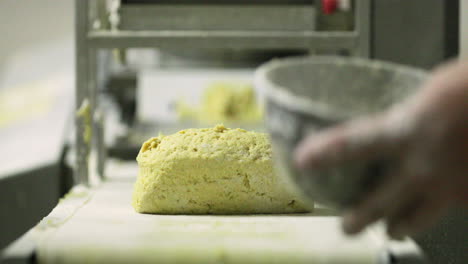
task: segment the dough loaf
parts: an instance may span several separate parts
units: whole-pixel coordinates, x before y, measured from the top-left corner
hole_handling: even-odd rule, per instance
[[[285,184],[274,174],[272,163],[272,156],[270,143],[266,134],[246,131],[241,129],[229,129],[219,125],[213,128],[184,130],[172,135],[152,138],[144,143],[137,158],[139,166],[139,175],[134,188],[133,199],[133,206],[137,212],[144,213],[169,214],[245,214],[268,213],[296,213],[309,211],[300,201],[285,188]]]

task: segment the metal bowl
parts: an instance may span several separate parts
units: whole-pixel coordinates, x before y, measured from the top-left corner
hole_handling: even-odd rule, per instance
[[[323,56],[313,56],[311,57],[297,57],[275,60],[262,65],[255,73],[255,84],[262,92],[266,105],[266,125],[271,139],[278,172],[300,196],[311,203],[315,201],[332,207],[341,208],[355,203],[363,193],[382,180],[385,168],[391,164],[388,160],[377,160],[371,164],[362,164],[352,163],[326,170],[315,170],[299,171],[293,165],[292,154],[297,144],[306,136],[322,129],[359,116],[381,111],[402,100],[417,90],[428,75],[422,70],[385,62],[345,57]]]

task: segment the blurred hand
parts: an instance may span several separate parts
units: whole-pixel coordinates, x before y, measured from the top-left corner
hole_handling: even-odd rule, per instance
[[[386,220],[389,235],[396,238],[417,233],[434,224],[445,211],[458,202],[467,202],[468,188],[468,61],[447,63],[434,71],[432,76],[415,96],[385,112],[348,122],[313,135],[301,142],[295,152],[296,167],[303,169],[314,169],[331,167],[346,162],[366,163],[381,155],[397,158],[397,165],[388,170],[387,180],[365,195],[359,203],[344,211],[343,226],[346,233],[353,234],[360,232],[368,225],[380,219]]]

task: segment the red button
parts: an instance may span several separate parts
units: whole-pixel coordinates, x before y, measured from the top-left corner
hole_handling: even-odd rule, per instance
[[[338,6],[338,0],[322,0],[322,10],[324,14],[331,14],[335,12]]]

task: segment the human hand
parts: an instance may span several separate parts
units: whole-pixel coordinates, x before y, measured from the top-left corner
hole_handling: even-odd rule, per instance
[[[461,201],[466,202],[468,193],[468,62],[453,62],[437,69],[416,95],[387,111],[342,124],[306,138],[295,151],[296,166],[301,169],[319,169],[328,168],[348,162],[370,163],[377,156],[390,156],[399,161],[389,171],[385,181],[368,193],[355,205],[345,210],[343,224],[345,232],[352,234],[360,232],[368,225],[380,219],[386,220],[389,235],[396,238],[417,233],[427,228],[436,222],[440,216],[455,203]]]

